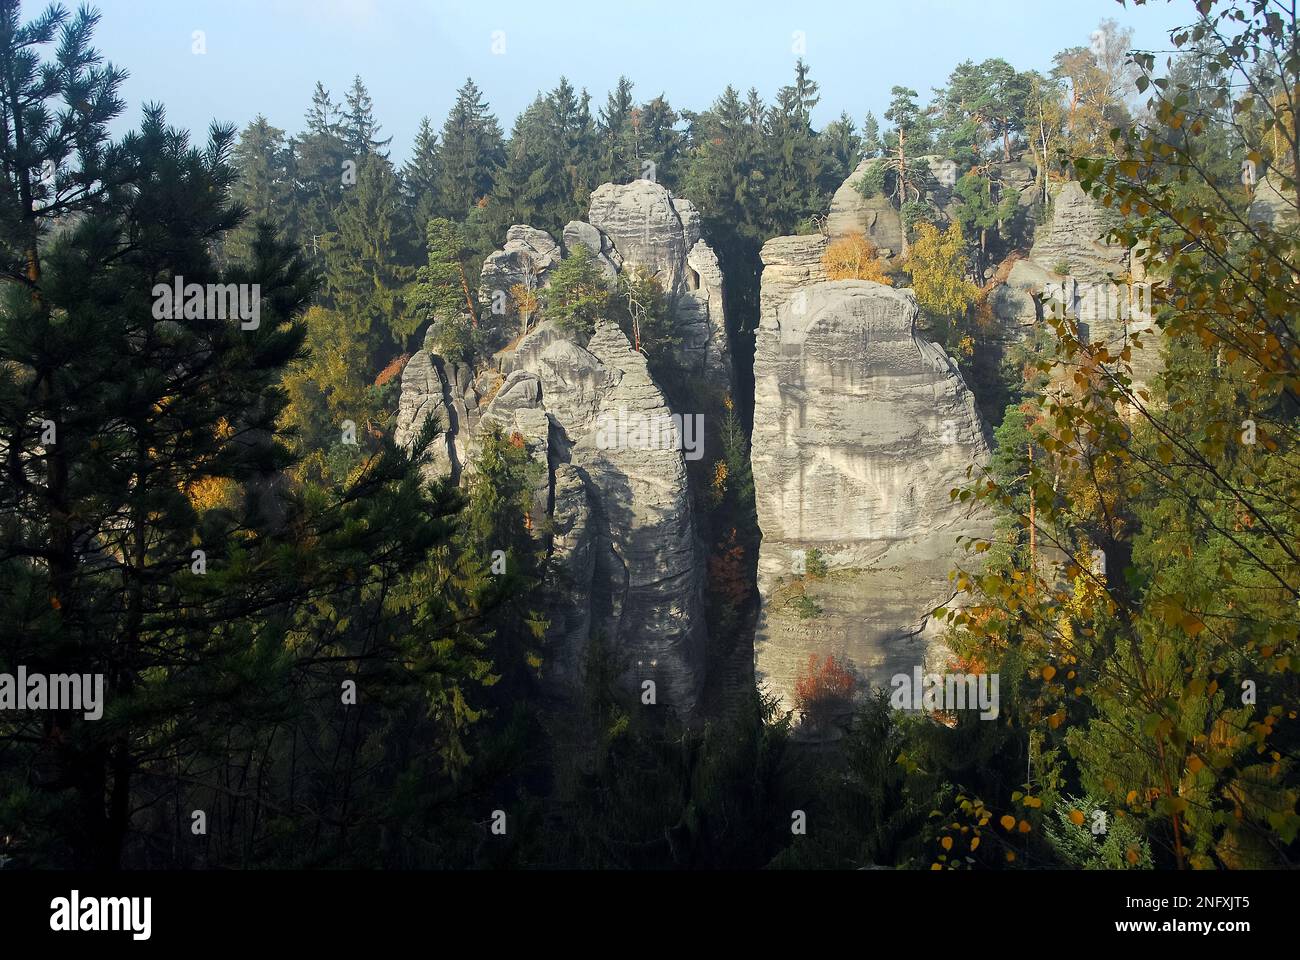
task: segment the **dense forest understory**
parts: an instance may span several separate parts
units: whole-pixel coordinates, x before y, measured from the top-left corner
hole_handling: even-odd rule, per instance
[[[820,91],[803,59],[772,101],[728,86],[701,112],[641,98],[624,78],[599,106],[561,77],[504,130],[471,79],[440,126],[424,119],[410,158],[397,162],[360,76],[339,102],[318,83],[300,131],[288,133],[259,116],[242,130],[216,121],[201,142],[150,104],[137,131],[111,138],[125,74],[93,46],[98,14],[55,6],[24,21],[17,0],[0,1],[0,675],[102,675],[102,712],[0,699],[0,868],[627,868],[1198,869],[1291,866],[1297,862],[1300,632],[1300,135],[1300,25],[1266,0],[1192,3],[1167,59],[1132,49],[1132,34],[1110,19],[1038,73],[995,59],[963,61],[930,99],[896,85],[885,116],[812,125]],[[751,454],[764,243],[789,236],[824,240],[827,281],[871,281],[914,294],[920,334],[952,358],[976,400],[991,455],[951,497],[986,510],[996,530],[953,551],[953,603],[938,612],[950,670],[1002,678],[994,721],[974,710],[903,710],[840,657],[814,658],[785,705],[754,677],[761,540]],[[556,490],[521,433],[486,426],[460,451],[433,417],[398,440],[407,366],[432,355],[449,383],[511,385],[504,358],[542,324],[588,346],[612,323],[629,339],[672,411],[707,411],[703,457],[685,462],[706,625],[699,706],[687,717],[628,685],[627,651],[595,629],[565,690],[554,681]],[[603,252],[567,242],[601,185],[651,181],[692,204],[723,277],[730,383],[687,371],[677,294],[644,270],[601,271]],[[1097,248],[1124,252],[1122,284],[1151,290],[1154,324],[1106,338],[1042,298],[1028,299],[1031,323],[1012,330],[999,306],[1064,200],[1083,196],[1106,217]],[[481,283],[516,224],[567,239],[547,273],[500,292]],[[799,616],[819,617],[815,586],[837,576],[815,552],[785,587]],[[829,226],[845,189],[898,239]],[[255,291],[214,315],[211,290]],[[436,447],[454,466],[431,474]],[[1048,264],[1060,282],[1080,264]]]

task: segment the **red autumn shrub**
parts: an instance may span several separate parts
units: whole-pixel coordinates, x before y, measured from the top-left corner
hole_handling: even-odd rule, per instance
[[[816,724],[838,709],[848,707],[857,685],[857,679],[848,661],[827,654],[820,662],[816,654],[811,654],[805,668],[796,679],[794,699],[798,709]]]

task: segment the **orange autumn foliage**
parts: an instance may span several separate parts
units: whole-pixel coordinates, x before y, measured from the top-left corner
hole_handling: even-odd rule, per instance
[[[846,702],[851,699],[857,684],[857,679],[847,662],[832,655],[826,655],[820,662],[816,654],[810,654],[808,662],[796,680],[794,696],[796,706],[805,713],[814,712],[818,707]]]
[[[394,359],[381,370],[374,381],[374,385],[382,387],[400,375],[409,359],[409,354],[404,353]]]
[[[827,247],[822,260],[823,267],[829,279],[834,280],[856,279],[872,281],[892,286],[892,281],[886,272],[884,263],[879,259],[877,248],[860,232],[852,232],[835,240]]]

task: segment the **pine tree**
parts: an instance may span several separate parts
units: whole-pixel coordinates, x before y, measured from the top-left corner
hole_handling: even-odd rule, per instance
[[[475,347],[473,334],[478,308],[466,271],[467,253],[463,232],[456,223],[436,217],[428,223],[426,236],[427,262],[420,270],[411,294],[411,305],[420,323],[431,322],[431,327],[426,340],[434,351],[446,359],[456,362],[470,361]]]
[[[908,255],[910,246],[908,235],[910,226],[906,215],[908,204],[919,202],[923,194],[921,187],[927,172],[924,164],[915,160],[928,148],[930,131],[928,120],[916,100],[917,91],[901,86],[891,88],[891,104],[884,117],[895,125],[886,138],[886,168],[892,181],[890,193],[903,215],[904,224],[901,253],[905,259]]]
[[[254,261],[222,276],[212,266],[208,246],[239,219],[225,198],[235,178],[227,162],[235,138],[232,127],[214,127],[205,148],[191,148],[186,133],[165,127],[160,107],[150,107],[140,132],[124,139],[121,169],[131,170],[131,188],[86,208],[79,225],[33,251],[36,277],[28,303],[0,311],[0,408],[5,412],[4,444],[11,467],[0,486],[6,521],[0,534],[2,659],[37,670],[99,674],[104,677],[105,714],[98,722],[64,710],[20,720],[20,736],[34,744],[29,760],[47,770],[32,786],[71,814],[69,830],[45,855],[86,867],[115,868],[130,829],[136,777],[151,776],[150,759],[173,749],[168,738],[225,711],[211,705],[242,641],[236,618],[269,608],[277,585],[232,575],[206,582],[192,573],[196,546],[214,568],[269,561],[258,539],[274,513],[258,493],[285,453],[272,438],[279,372],[301,345],[301,331],[290,322],[309,294],[302,269],[266,235],[254,243]],[[189,283],[258,284],[260,312],[252,320],[160,312],[158,286],[169,293],[177,277]],[[249,497],[240,510],[199,513],[188,494],[205,485],[222,481],[240,485]],[[87,148],[109,153],[96,124],[79,129]],[[98,91],[110,95],[116,77],[105,73]],[[4,103],[32,90],[6,89]]]
[[[956,201],[955,219],[962,225],[964,233],[971,239],[975,279],[982,285],[990,262],[996,262],[1006,245],[999,231],[1002,225],[1014,218],[1018,207],[1016,193],[1010,192],[999,198],[994,195],[1001,188],[1001,184],[978,174],[973,170],[963,175],[956,183],[953,193]]]
[[[765,171],[768,147],[764,126],[767,110],[757,91],[751,88],[745,100],[729,85],[708,111],[690,117],[688,134],[690,160],[680,189],[700,208],[704,228],[726,272],[729,287],[730,315],[739,320],[737,330],[752,329],[757,323],[759,263],[758,253],[763,241],[781,232],[769,214],[770,181]]]
[[[962,168],[983,165],[990,142],[1000,142],[1004,161],[1011,160],[1011,138],[1025,130],[1027,102],[1030,90],[1030,76],[1017,71],[1004,60],[995,58],[977,64],[969,59],[958,65],[950,75],[947,88],[937,92],[942,121],[942,144],[958,161]]]
[[[0,670],[102,676],[102,716],[91,720],[80,710],[4,711],[0,718],[0,828],[23,867],[117,868],[162,855],[174,866],[196,866],[188,823],[137,815],[145,808],[229,810],[232,816],[209,820],[209,856],[229,867],[332,857],[343,863],[374,862],[387,823],[403,823],[392,783],[413,779],[444,803],[455,793],[451,777],[469,763],[477,694],[494,679],[485,651],[488,591],[469,592],[460,572],[470,561],[453,539],[460,497],[445,485],[426,485],[415,468],[425,437],[409,457],[384,440],[337,485],[287,487],[296,456],[278,425],[286,400],[282,377],[305,343],[302,315],[315,286],[303,262],[265,227],[248,244],[249,259],[218,270],[210,250],[237,222],[234,128],[214,125],[205,145],[166,125],[161,107],[147,107],[141,128],[113,144],[104,129],[122,107],[115,94],[122,77],[89,47],[95,16],[54,10],[20,25],[17,2],[0,2],[0,165],[6,180],[0,212],[0,260],[9,289],[0,305],[0,584]],[[177,284],[235,288],[239,315],[210,311],[211,295],[172,302]],[[59,166],[53,184],[33,188],[27,179],[53,157]],[[339,710],[340,686],[355,683],[360,710]],[[39,58],[61,33],[57,63]],[[53,231],[51,221],[72,211],[77,220]],[[24,102],[23,124],[4,111]]]

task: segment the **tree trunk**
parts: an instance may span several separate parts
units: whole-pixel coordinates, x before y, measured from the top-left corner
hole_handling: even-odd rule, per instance
[[[907,235],[907,227],[903,217],[903,209],[907,202],[907,196],[908,186],[906,169],[905,136],[900,125],[898,149],[899,184],[901,256],[904,260],[909,256],[910,247]]]

